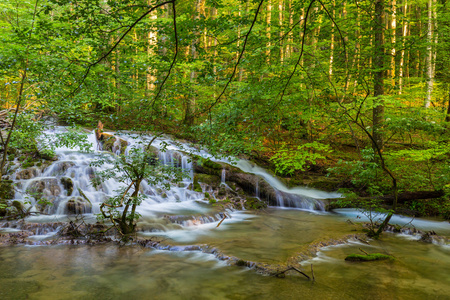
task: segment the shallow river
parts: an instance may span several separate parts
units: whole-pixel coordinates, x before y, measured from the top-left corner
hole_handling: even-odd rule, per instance
[[[371,241],[371,246],[354,241],[346,245],[326,247],[315,258],[303,263],[305,273],[311,274],[310,264],[313,264],[315,283],[296,273],[290,273],[284,278],[263,276],[245,267],[229,266],[212,255],[199,252],[173,252],[134,247],[100,246],[17,246],[0,248],[0,299],[450,299],[450,245],[425,244],[410,237],[385,233],[380,241]],[[190,230],[170,231],[163,234],[173,244],[200,244],[207,243],[220,249],[226,254],[253,261],[272,263],[284,262],[311,243],[351,233],[355,226],[345,221],[357,214],[353,211],[342,211],[338,214],[325,213],[321,214],[298,210],[278,209],[269,209],[257,215],[246,212],[234,213],[232,220],[227,220],[217,229],[216,223],[193,226]],[[378,252],[393,255],[396,261],[357,263],[346,262],[343,258],[352,253],[360,253],[359,248],[372,253]],[[433,228],[440,235],[450,236],[450,223],[415,220],[416,227]]]

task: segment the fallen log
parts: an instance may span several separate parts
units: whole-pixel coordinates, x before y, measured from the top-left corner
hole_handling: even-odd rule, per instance
[[[398,196],[398,203],[402,203],[415,200],[431,199],[438,198],[444,196],[444,191],[440,190],[441,191],[426,191],[406,192],[400,193]],[[393,202],[395,196],[391,195],[387,195],[380,198],[385,201]]]

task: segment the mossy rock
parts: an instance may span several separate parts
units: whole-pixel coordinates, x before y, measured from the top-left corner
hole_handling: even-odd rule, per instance
[[[91,204],[81,197],[73,197],[67,201],[65,212],[68,214],[77,214],[90,213],[91,211]]]
[[[201,182],[214,187],[219,186],[221,182],[221,178],[215,175],[201,174],[195,174],[195,175],[199,182]]]
[[[69,177],[62,177],[60,180],[62,185],[67,192],[67,196],[71,196],[73,191],[74,185],[72,179]]]
[[[208,160],[203,160],[202,162],[202,166],[206,167],[207,168],[222,170],[223,168],[224,167],[220,164],[216,162],[210,161],[212,160],[206,159]]]
[[[345,259],[347,261],[364,262],[371,261],[388,260],[392,260],[396,259],[392,256],[378,253],[374,253],[372,254],[364,255],[356,254],[352,254],[348,255]]]
[[[245,203],[244,201],[244,205],[245,209],[252,210],[257,210],[267,208],[267,203],[257,198],[253,197],[247,197]]]
[[[16,177],[17,180],[27,180],[38,176],[38,169],[33,167],[34,168],[27,168],[23,170],[17,172],[15,177]]]
[[[115,153],[116,153],[119,149],[121,154],[125,153],[125,151],[128,145],[128,142],[122,139],[107,133],[101,133],[99,140],[101,143],[103,152],[104,151],[109,151]],[[117,139],[119,141],[119,145],[116,144]]]
[[[201,192],[203,191],[199,183],[198,176],[198,174],[196,174],[194,175],[193,184],[193,190],[197,192]]]
[[[12,199],[14,196],[13,180],[1,180],[0,183],[0,199]]]

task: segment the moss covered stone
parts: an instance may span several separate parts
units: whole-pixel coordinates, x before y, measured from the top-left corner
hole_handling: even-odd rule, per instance
[[[0,199],[11,199],[14,197],[14,193],[13,182],[12,180],[0,180]]]
[[[198,174],[196,174],[194,175],[193,184],[193,190],[197,192],[202,192],[202,189],[199,183]]]
[[[352,254],[348,255],[345,259],[347,261],[352,261],[365,262],[369,261],[388,260],[394,260],[394,257],[390,256],[391,255],[386,255],[378,253],[374,253],[372,254],[364,255],[356,254]]]
[[[245,209],[252,210],[262,209],[267,208],[267,203],[257,198],[253,197],[247,197],[245,203],[244,201],[244,205]]]
[[[72,179],[69,177],[62,177],[60,180],[62,185],[67,192],[67,196],[71,196],[73,191],[74,185]]]
[[[221,182],[221,178],[215,175],[201,174],[195,174],[196,178],[197,176],[198,181],[214,187],[219,186]]]

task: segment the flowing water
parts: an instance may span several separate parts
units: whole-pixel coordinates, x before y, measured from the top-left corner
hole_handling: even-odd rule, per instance
[[[304,262],[305,273],[310,274],[310,264],[312,264],[316,281],[312,283],[297,273],[291,273],[285,278],[263,276],[245,267],[229,266],[223,261],[216,259],[214,255],[195,251],[182,252],[153,250],[148,248],[107,246],[20,246],[0,248],[0,299],[304,299],[447,299],[450,294],[450,248],[446,246],[422,243],[411,238],[387,233],[381,241],[372,241],[370,246],[355,240],[346,245],[325,247],[314,259]],[[284,261],[309,243],[348,233],[354,226],[344,221],[348,218],[343,214],[319,214],[297,210],[270,209],[258,215],[242,212],[239,219],[216,228],[203,225],[193,230],[186,230],[183,236],[170,236],[174,244],[194,244],[207,242],[228,254],[251,260],[272,263]],[[359,247],[368,252],[386,253],[395,256],[396,261],[360,263],[351,263],[344,260],[347,254],[360,252]],[[435,222],[428,222],[429,227]]]
[[[312,264],[316,281],[312,282],[295,272],[282,279],[260,275],[246,267],[230,266],[215,255],[198,251],[167,251],[136,247],[118,247],[113,245],[91,246],[14,246],[0,247],[0,299],[303,299],[450,299],[450,245],[422,243],[417,236],[386,233],[380,241],[371,241],[370,246],[352,239],[346,245],[323,247],[316,257],[303,262],[305,273],[310,274]],[[166,244],[177,246],[169,249],[175,250],[187,245],[206,245],[220,250],[225,256],[233,256],[243,260],[271,264],[283,264],[320,242],[340,239],[355,232],[357,226],[347,220],[360,220],[361,214],[354,210],[338,210],[334,213],[278,207],[256,212],[246,211],[222,211],[204,199],[204,194],[191,191],[186,187],[193,181],[187,178],[183,183],[168,190],[144,184],[143,193],[147,196],[141,207],[140,236],[164,239]],[[27,222],[67,221],[67,210],[74,209],[83,213],[87,221],[95,221],[92,213],[98,213],[101,201],[114,193],[119,183],[112,181],[104,183],[98,190],[89,181],[95,171],[88,165],[96,154],[85,154],[69,149],[58,149],[59,160],[43,171],[36,170],[25,174],[19,168],[15,174],[18,185],[15,198],[36,210],[40,208],[35,194],[44,195],[55,204],[44,209],[51,215],[27,218]],[[321,199],[340,195],[302,188],[289,189],[281,182],[261,168],[240,159],[236,165],[244,171],[259,175],[284,195],[289,194]],[[192,164],[178,145],[168,143],[168,151],[159,153],[159,159],[167,164],[177,165],[192,173]],[[396,261],[352,263],[343,260],[350,253],[361,253],[359,249],[369,252],[378,252],[393,255]],[[439,235],[450,237],[450,223],[426,220],[413,220],[412,225],[423,230],[434,230]],[[33,237],[34,241],[51,237],[57,229],[50,226]],[[83,193],[93,205],[83,203],[70,209],[69,202],[75,197],[81,198]],[[70,195],[61,178],[71,178],[74,188]],[[392,222],[402,225],[411,222],[409,218],[395,216]],[[154,143],[159,147],[168,140],[158,139]],[[208,157],[208,153],[197,150],[197,154]],[[92,148],[98,149],[91,134]],[[218,228],[217,225],[224,216],[228,216]],[[114,147],[119,148],[121,143],[117,142]],[[224,171],[222,181],[227,179]]]

